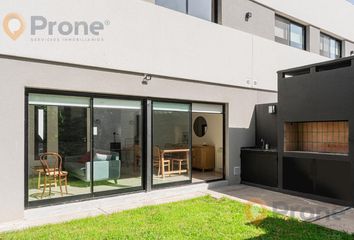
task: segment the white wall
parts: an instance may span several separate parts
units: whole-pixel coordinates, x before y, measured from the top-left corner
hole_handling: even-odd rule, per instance
[[[220,24],[259,36],[269,39],[274,41],[275,15],[274,11],[259,4],[253,2],[249,0],[221,0],[221,11],[219,8],[221,19]],[[252,12],[252,17],[247,21],[245,20],[245,16],[247,12]]]
[[[0,11],[0,16],[4,16],[11,11],[21,14],[27,24],[25,31],[15,42],[1,31],[0,38],[0,53],[4,54],[59,61],[131,71],[203,81],[239,86],[276,90],[276,70],[322,61],[326,59],[317,55],[289,47],[227,27],[219,25],[174,11],[140,0],[53,0],[49,3],[45,0],[2,0]],[[91,22],[97,20],[102,21],[109,20],[110,23],[100,35],[105,40],[101,42],[31,42],[30,27],[30,17],[34,15],[41,15],[53,21],[79,21],[83,20]],[[39,36],[49,37],[45,34]]]
[[[332,33],[349,40],[354,41],[354,28],[351,26],[354,22],[354,6],[345,0],[298,0],[294,1],[274,0],[254,0],[254,1],[265,5],[280,12],[303,21]]]
[[[207,123],[207,130],[204,136],[200,137],[197,136],[193,130],[192,132],[192,141],[193,145],[209,145],[215,147],[215,171],[222,172],[223,166],[223,115],[221,114],[194,113],[193,113],[192,116],[192,124],[199,116],[204,117]]]

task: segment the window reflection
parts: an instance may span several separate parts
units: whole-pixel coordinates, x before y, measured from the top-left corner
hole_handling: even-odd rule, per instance
[[[322,33],[321,32],[320,39],[320,53],[321,55],[332,59],[336,59],[341,57],[341,42],[338,40]]]
[[[212,21],[213,19],[213,1],[211,0],[156,0],[155,3],[160,6],[166,7],[167,8],[194,16],[205,20]]]
[[[212,21],[212,0],[189,0],[188,3],[188,14],[205,20]]]
[[[156,0],[155,3],[160,6],[161,6],[177,11],[184,13],[187,13],[187,0]]]
[[[275,21],[275,40],[280,43],[294,47],[301,49],[305,49],[305,27],[279,16],[276,16]]]

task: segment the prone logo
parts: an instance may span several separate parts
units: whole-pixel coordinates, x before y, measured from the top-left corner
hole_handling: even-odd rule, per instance
[[[3,29],[6,34],[13,40],[15,41],[16,40],[20,37],[25,30],[26,25],[25,21],[22,16],[16,13],[10,13],[6,15],[3,20]]]
[[[44,31],[51,36],[57,33],[64,36],[73,35],[77,36],[82,34],[86,36],[90,34],[97,36],[100,36],[100,31],[104,30],[105,23],[99,21],[95,21],[91,23],[84,21],[77,21],[73,22],[65,21],[60,22],[54,21],[48,21],[45,17],[41,16],[31,16],[31,35],[36,35],[39,31]]]
[[[83,21],[49,21],[46,17],[42,16],[31,16],[30,21],[30,34],[34,37],[38,35],[46,35],[49,37],[56,37],[60,36],[65,37],[76,37],[83,36],[87,37],[89,36],[96,37],[100,36],[100,34],[105,28],[105,26],[110,24],[110,21],[107,20],[103,22],[101,21],[95,21],[91,22]],[[8,13],[3,19],[2,25],[4,31],[8,37],[15,41],[23,34],[26,28],[26,22],[20,14],[16,13]]]

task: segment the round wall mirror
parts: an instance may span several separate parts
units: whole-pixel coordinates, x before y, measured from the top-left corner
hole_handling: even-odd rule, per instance
[[[200,116],[196,118],[194,122],[194,127],[193,125],[194,132],[198,137],[202,137],[206,134],[207,130],[207,122],[204,117],[203,117]]]

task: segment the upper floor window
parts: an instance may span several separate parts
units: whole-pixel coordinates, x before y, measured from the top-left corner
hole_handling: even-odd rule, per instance
[[[321,33],[320,38],[320,53],[321,55],[329,58],[336,59],[341,57],[341,41],[338,40],[325,34]]]
[[[305,27],[301,25],[279,16],[276,16],[275,21],[275,41],[291,46],[301,49],[305,50]]]
[[[206,20],[210,21],[214,21],[215,17],[214,16],[214,0],[157,0],[154,2],[158,5],[190,15]]]

